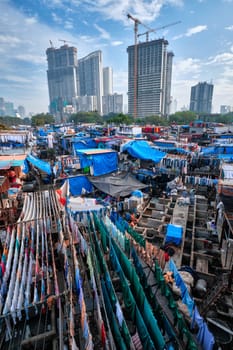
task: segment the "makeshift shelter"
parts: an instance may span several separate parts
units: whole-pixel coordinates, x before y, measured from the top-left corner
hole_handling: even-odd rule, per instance
[[[42,171],[50,175],[52,174],[52,171],[50,163],[44,161],[38,158],[31,155],[28,155],[26,159],[26,162],[28,162]],[[26,174],[28,171],[27,166],[26,164],[24,171]]]
[[[76,176],[67,178],[69,179],[64,179],[63,183],[67,181],[69,182],[69,191],[72,196],[75,196],[80,195],[84,192],[91,192],[93,191],[93,187],[91,183],[86,176],[80,175]]]
[[[97,144],[95,140],[89,137],[75,137],[71,139],[74,154],[76,155],[76,152],[81,149],[85,149],[96,148],[97,146]]]
[[[213,147],[203,147],[202,150],[201,155],[206,156],[210,156],[220,158],[224,158],[226,155],[226,158],[231,157],[233,157],[233,145],[231,144],[224,144],[220,145],[217,145]]]
[[[160,151],[155,149],[156,148],[151,147],[147,141],[139,140],[130,141],[123,145],[121,150],[123,151],[127,151],[131,156],[136,158],[146,160],[150,160],[154,162],[155,163],[159,163],[166,155],[166,153]]]
[[[91,169],[90,170],[91,175],[97,176],[107,174],[116,171],[118,168],[118,155],[116,151],[109,149],[82,149],[84,150],[78,149],[76,153],[80,160],[80,165],[82,169],[87,168]]]
[[[89,177],[90,182],[98,189],[103,192],[112,196],[113,197],[125,197],[131,194],[133,191],[141,189],[148,187],[148,185],[143,184],[132,176],[131,174],[127,173],[122,173],[120,174],[108,175],[96,177]]]

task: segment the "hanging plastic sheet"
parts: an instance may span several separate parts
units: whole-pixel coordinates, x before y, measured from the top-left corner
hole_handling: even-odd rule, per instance
[[[204,320],[200,315],[196,306],[195,306],[192,318],[192,321],[191,328],[195,328],[194,327],[196,323],[198,326],[197,340],[200,345],[202,346],[203,350],[212,350],[215,342],[213,334],[209,331],[208,327]]]
[[[44,161],[38,158],[31,155],[28,155],[26,159],[29,162],[34,166],[43,171],[49,175],[53,174],[52,173],[52,170],[50,164],[50,163]]]
[[[169,269],[172,273],[173,272],[174,277],[177,287],[180,288],[182,301],[188,308],[190,316],[192,316],[192,314],[194,306],[194,302],[189,295],[188,290],[179,273],[173,260],[174,259],[170,259],[169,264]]]

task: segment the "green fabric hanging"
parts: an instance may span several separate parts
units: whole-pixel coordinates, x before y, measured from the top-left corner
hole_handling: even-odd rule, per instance
[[[139,336],[143,346],[143,349],[150,350],[154,350],[156,349],[149,335],[147,328],[144,323],[143,319],[138,309],[136,307],[136,325]]]
[[[103,280],[102,279],[101,284],[102,290],[104,298],[105,305],[111,329],[114,339],[115,343],[119,349],[126,350],[127,350],[127,348],[122,337],[119,329],[118,324],[112,309],[110,301],[108,295],[106,287]]]
[[[138,307],[141,313],[145,323],[149,331],[150,336],[156,346],[157,349],[164,349],[165,343],[164,339],[161,333],[157,324],[157,321],[153,314],[150,306],[145,296],[145,294],[139,280],[139,278],[133,266],[118,245],[117,245],[113,239],[112,244],[114,248],[118,259],[124,273],[132,285],[130,285],[132,291]]]

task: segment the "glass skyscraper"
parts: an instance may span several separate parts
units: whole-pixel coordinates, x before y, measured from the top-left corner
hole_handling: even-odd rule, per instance
[[[69,47],[68,45],[64,45],[59,48],[50,47],[46,51],[48,66],[47,74],[49,94],[50,104],[50,112],[55,114],[59,112],[62,113],[65,106],[72,104],[72,99],[78,95],[79,95],[79,88],[78,73],[77,69],[78,65],[77,56],[77,49],[74,47]]]
[[[103,70],[102,57],[102,53],[100,50],[93,52],[83,58],[79,59],[78,64],[78,68],[80,88],[80,96],[96,96],[97,100],[97,110],[101,116],[102,114],[102,107],[103,85]]]
[[[198,113],[211,113],[212,109],[212,105],[213,89],[214,88],[213,84],[210,84],[206,82],[201,82],[196,85],[192,87],[191,88],[190,107],[190,111],[192,111]]]

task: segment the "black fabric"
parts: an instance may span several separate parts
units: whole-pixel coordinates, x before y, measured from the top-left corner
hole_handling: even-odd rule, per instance
[[[119,174],[116,174],[106,175],[95,177],[89,176],[88,178],[91,183],[98,189],[103,192],[112,196],[113,197],[125,197],[129,195],[135,190],[142,189],[148,187],[148,185],[143,184],[130,174],[128,173],[123,173]]]

